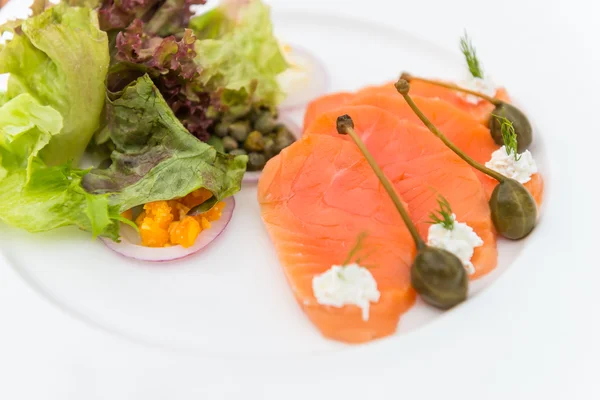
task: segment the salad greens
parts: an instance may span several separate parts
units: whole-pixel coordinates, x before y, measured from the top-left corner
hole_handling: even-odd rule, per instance
[[[269,8],[259,1],[253,1],[239,11],[235,21],[228,20],[225,12],[215,12],[210,16],[215,20],[212,26],[219,26],[221,31],[216,35],[214,30],[206,29],[211,22],[207,17],[202,16],[192,19],[190,25],[200,35],[205,31],[213,38],[196,41],[196,59],[201,67],[200,78],[201,82],[214,90],[224,90],[224,99],[242,99],[251,94],[254,100],[270,105],[276,105],[283,99],[284,95],[277,82],[277,76],[289,67],[280,50],[279,44],[273,35]],[[236,92],[242,96],[235,96]]]
[[[112,164],[108,169],[94,169],[83,178],[85,188],[92,193],[114,193],[111,197],[111,202],[119,206],[121,212],[143,203],[160,200],[168,200],[184,196],[201,187],[214,193],[210,203],[204,203],[208,208],[224,198],[232,195],[240,189],[241,180],[246,169],[247,156],[236,157],[217,152],[213,147],[198,140],[189,134],[174,115],[147,74],[121,92],[114,95],[114,99],[107,102],[108,129],[115,148],[111,156]]]
[[[10,73],[7,94],[8,99],[13,98],[22,93],[29,93],[41,103],[52,107],[63,116],[63,129],[42,150],[40,156],[48,165],[58,165],[71,160],[78,162],[94,132],[98,127],[104,102],[105,90],[104,83],[109,63],[108,40],[106,34],[99,29],[95,13],[86,8],[72,8],[65,6],[56,6],[35,17],[27,19],[14,33],[14,38],[0,51],[0,73]]]
[[[0,94],[0,221],[35,233],[71,225],[118,241],[120,222],[132,223],[121,216],[122,212],[151,201],[176,199],[202,187],[209,190],[214,197],[203,205],[206,209],[239,190],[248,158],[244,155],[228,155],[208,143],[214,119],[235,105],[275,108],[282,95],[275,78],[287,65],[272,34],[268,8],[259,0],[246,1],[235,14],[210,11],[205,19],[212,20],[211,15],[221,14],[218,31],[207,32],[200,27],[198,18],[190,27],[191,5],[204,4],[203,0],[67,0],[56,6],[45,0],[35,0],[30,19],[6,23],[0,30],[12,32],[13,37],[0,47],[0,73],[10,74],[6,92]],[[77,169],[86,149],[100,150],[109,157],[102,164],[105,168]]]

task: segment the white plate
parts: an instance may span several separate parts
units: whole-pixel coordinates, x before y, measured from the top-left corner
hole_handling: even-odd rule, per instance
[[[66,310],[97,327],[142,343],[204,355],[241,356],[285,356],[338,350],[348,347],[322,338],[300,310],[292,296],[261,220],[255,186],[247,185],[236,197],[238,206],[226,232],[206,251],[183,260],[161,265],[126,260],[110,251],[99,241],[91,241],[89,236],[73,229],[34,235],[7,228],[0,233],[0,248],[14,267],[45,296]],[[277,12],[275,16],[278,37],[312,50],[331,72],[333,90],[350,90],[396,78],[399,70],[417,71],[427,76],[462,77],[465,68],[458,52],[449,52],[404,32],[386,29],[367,23],[359,23],[341,18],[335,20],[312,13],[295,13]],[[499,267],[488,276],[475,282],[471,287],[472,299],[510,265],[526,243],[499,240]],[[409,332],[442,314],[419,302],[401,320],[398,333]],[[536,132],[536,142],[532,150],[546,179],[552,179],[544,160],[542,133]],[[326,42],[322,40],[325,25],[330,36]],[[367,60],[386,60],[379,64]],[[383,340],[402,340],[395,337]],[[362,49],[358,58],[356,49]]]
[[[530,90],[542,88],[540,84],[523,85],[523,80],[506,66],[494,76],[506,75],[523,86],[508,87],[526,107],[538,128],[534,151],[547,184],[545,214],[539,227],[525,243],[500,243],[499,269],[473,286],[475,294],[468,303],[442,315],[420,304],[401,319],[399,334],[370,345],[351,348],[321,338],[294,302],[260,220],[255,187],[246,186],[236,198],[238,208],[226,233],[203,254],[165,267],[125,261],[79,232],[64,230],[59,238],[56,234],[32,235],[1,227],[0,246],[11,268],[46,299],[86,323],[127,341],[132,353],[139,355],[139,348],[130,343],[175,351],[155,356],[163,362],[175,363],[183,357],[211,358],[211,367],[194,365],[221,383],[231,378],[244,383],[268,373],[289,384],[297,381],[293,377],[309,376],[318,383],[324,374],[334,383],[356,388],[356,375],[380,383],[395,376],[389,371],[400,370],[408,380],[402,382],[410,393],[444,393],[437,385],[426,385],[428,373],[441,382],[453,383],[450,377],[463,377],[468,383],[490,382],[489,374],[498,374],[510,365],[515,371],[544,370],[544,351],[533,340],[559,347],[551,327],[541,323],[554,320],[543,304],[560,311],[561,305],[548,286],[571,280],[554,278],[563,271],[560,255],[547,253],[561,245],[572,252],[571,243],[559,234],[573,228],[561,212],[571,205],[563,190],[568,189],[566,171],[572,171],[577,159],[569,152],[562,158],[564,166],[548,165],[549,157],[565,152],[558,121],[543,98]],[[305,11],[291,12],[280,9],[274,15],[280,37],[311,49],[331,68],[332,90],[348,90],[394,78],[402,68],[422,74],[453,77],[463,72],[459,55],[407,33],[357,19]],[[510,271],[488,291],[480,292],[510,266]],[[89,354],[107,363],[100,346]],[[165,377],[189,376],[181,367]],[[387,366],[373,377],[363,371],[374,370],[380,365]],[[533,364],[511,364],[511,357]],[[276,358],[276,364],[266,364],[263,357]],[[544,342],[542,332],[555,339]],[[490,360],[499,360],[481,368],[477,367]],[[414,330],[433,319],[436,323]],[[489,61],[485,66],[491,70],[496,65]],[[141,369],[143,362],[129,362]],[[543,303],[538,296],[548,296]],[[410,374],[413,369],[423,375]],[[305,356],[319,354],[317,359]]]

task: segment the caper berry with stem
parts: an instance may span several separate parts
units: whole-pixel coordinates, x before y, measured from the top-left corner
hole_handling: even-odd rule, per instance
[[[380,168],[354,129],[354,125],[350,116],[344,115],[337,118],[337,133],[349,135],[355,143],[377,176],[390,197],[401,216],[415,243],[417,250],[417,254],[411,267],[411,282],[413,287],[422,297],[425,302],[442,309],[448,309],[465,300],[468,292],[468,280],[466,271],[461,261],[453,254],[443,249],[427,246],[421,237],[389,180]]]
[[[525,114],[516,107],[497,98],[453,84],[451,83],[414,76],[404,71],[399,78],[408,81],[419,81],[458,91],[479,97],[493,104],[495,107],[489,119],[488,125],[490,129],[490,133],[496,144],[503,145],[501,129],[501,124],[493,117],[494,115],[506,118],[513,124],[519,145],[518,151],[523,152],[531,145],[533,137],[533,132],[531,124]]]
[[[421,111],[409,95],[410,85],[407,80],[400,78],[395,85],[396,89],[404,98],[413,111],[430,131],[436,136],[448,147],[472,167],[495,179],[499,182],[492,194],[490,201],[490,207],[492,220],[498,232],[506,238],[515,240],[524,238],[534,229],[537,219],[537,207],[535,201],[527,189],[520,183],[484,166],[468,156],[451,142],[443,133],[439,131]]]

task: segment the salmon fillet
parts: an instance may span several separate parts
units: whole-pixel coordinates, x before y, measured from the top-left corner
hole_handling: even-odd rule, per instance
[[[374,106],[362,105],[360,106],[343,106],[334,111],[323,114],[314,121],[305,133],[307,137],[318,135],[340,136],[336,129],[336,120],[339,115],[348,114],[352,117],[356,130],[399,194],[408,205],[408,210],[422,237],[426,240],[429,228],[429,214],[439,208],[437,201],[438,194],[444,196],[451,205],[458,221],[468,223],[485,243],[481,247],[477,247],[471,260],[475,268],[475,272],[470,278],[477,278],[494,269],[497,263],[496,239],[487,198],[477,177],[471,168],[425,128],[409,121],[398,118],[395,114]],[[352,140],[346,136],[341,136],[347,140]]]
[[[484,164],[491,158],[491,154],[500,147],[493,140],[487,127],[474,120],[471,116],[444,100],[427,98],[413,95],[413,87],[411,83],[411,96],[419,108],[432,122],[441,131],[455,144],[468,155],[478,162]],[[420,120],[393,86],[387,85],[385,86],[367,88],[358,92],[352,97],[344,96],[337,99],[339,103],[335,104],[333,95],[328,102],[308,106],[316,110],[334,110],[344,105],[368,105],[375,106],[393,113],[400,118],[422,125]],[[524,185],[531,193],[539,207],[543,200],[544,183],[541,174],[534,174],[529,182]],[[489,199],[498,182],[477,170],[473,169],[481,182]],[[314,120],[305,119],[305,131],[310,131]],[[318,98],[314,103],[320,103]]]
[[[415,255],[414,243],[399,214],[371,168],[355,145],[341,138],[322,135],[308,135],[294,143],[268,162],[262,173],[258,187],[258,197],[262,217],[296,300],[316,327],[328,338],[350,343],[364,342],[394,333],[401,315],[413,305],[416,295],[410,283],[410,267]],[[364,263],[369,265],[381,296],[377,303],[371,304],[369,320],[363,321],[360,307],[349,305],[339,308],[319,304],[314,296],[312,285],[313,278],[335,265],[341,265],[361,233],[367,234],[362,250],[368,255]]]

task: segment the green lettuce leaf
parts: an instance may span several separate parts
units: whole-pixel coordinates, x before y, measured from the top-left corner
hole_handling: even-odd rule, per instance
[[[87,171],[72,168],[68,165],[49,167],[45,166],[39,158],[28,180],[26,171],[22,169],[10,169],[0,181],[0,220],[19,228],[32,232],[41,232],[72,225],[91,232],[96,236],[101,235],[117,240],[119,229],[118,222],[121,218],[117,207],[109,205],[108,196],[92,195],[85,191],[81,185],[81,181]]]
[[[63,119],[60,113],[51,107],[41,105],[31,94],[24,93],[9,101],[0,108],[0,146],[4,151],[0,152],[3,156],[0,165],[7,167],[26,169],[27,176],[31,175],[32,164],[38,154],[50,141],[53,136],[59,134],[63,125]]]
[[[82,179],[86,190],[94,194],[110,194],[110,203],[118,206],[121,212],[138,205],[153,201],[166,200],[182,197],[199,188],[205,188],[214,194],[213,200],[204,205],[208,208],[218,201],[230,196],[239,191],[244,173],[246,169],[247,157],[226,155],[218,152],[211,146],[192,136],[175,116],[150,78],[146,74],[120,92],[112,95],[106,106],[107,128],[115,148],[111,155],[112,165],[106,169],[94,169]]]
[[[83,189],[80,182],[87,171],[72,168],[68,164],[60,166],[48,167],[38,155],[43,148],[62,130],[63,118],[59,112],[48,106],[43,106],[30,94],[24,93],[10,100],[0,108],[0,220],[14,226],[33,232],[40,232],[71,225],[90,231],[95,235],[102,235],[118,239],[118,207],[109,206],[108,196],[90,194]]]
[[[239,97],[251,97],[253,101],[259,102],[273,107],[283,100],[284,94],[277,83],[277,76],[289,67],[273,34],[269,7],[259,0],[253,0],[239,10],[234,20],[225,20],[227,13],[220,11],[213,11],[208,14],[194,18],[190,23],[190,28],[195,30],[198,37],[203,40],[196,41],[196,60],[202,68],[200,76],[201,82],[211,91],[223,91],[223,99],[235,99],[240,102]],[[236,92],[237,96],[227,92]]]
[[[70,161],[78,162],[91,137],[98,127],[105,97],[105,82],[109,61],[108,40],[106,34],[99,29],[96,13],[88,8],[73,8],[66,5],[60,5],[51,8],[36,16],[23,21],[21,26],[14,30],[14,38],[0,50],[0,73],[10,73],[6,95],[6,99],[11,99],[25,93],[29,94],[44,106],[50,106],[62,115],[63,125],[61,132],[55,135],[40,152],[40,158],[49,165],[60,165]]]

